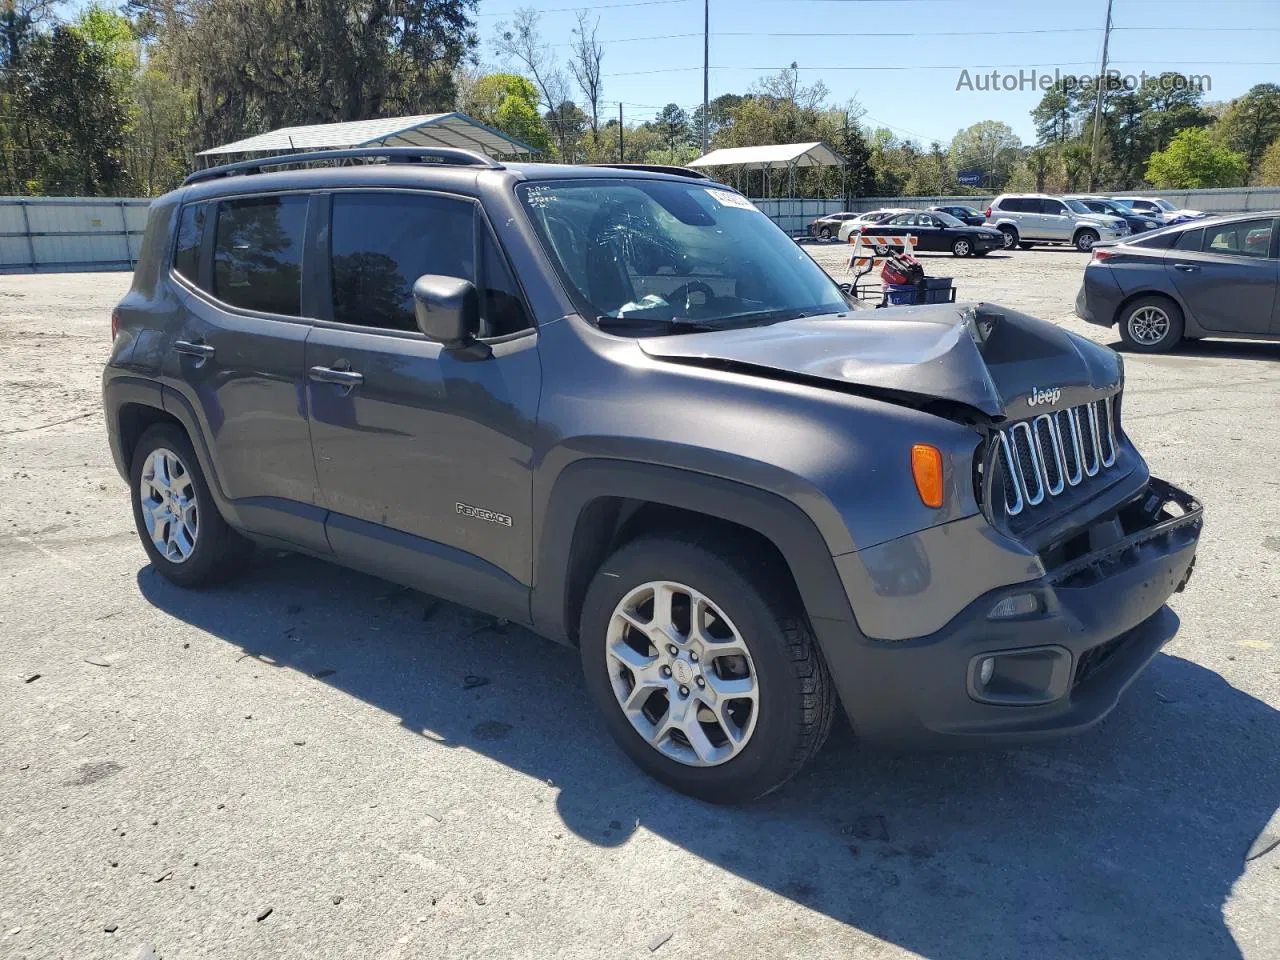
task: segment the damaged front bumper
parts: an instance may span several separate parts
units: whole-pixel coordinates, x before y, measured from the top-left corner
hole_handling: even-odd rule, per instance
[[[893,743],[959,745],[1060,735],[1082,730],[1098,722],[1115,706],[1121,694],[1176,631],[1178,620],[1164,602],[1185,587],[1193,569],[1204,513],[1196,498],[1153,477],[1139,496],[1043,552],[1044,576],[990,591],[968,605],[944,627],[929,636],[899,641],[860,640],[842,645],[825,644],[827,655],[854,661],[832,664],[845,706],[859,735],[866,740]]]

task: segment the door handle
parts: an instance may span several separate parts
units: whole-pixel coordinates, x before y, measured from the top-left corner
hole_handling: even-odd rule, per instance
[[[177,340],[172,345],[176,352],[197,358],[198,363],[212,358],[216,352],[213,346],[200,342]]]
[[[355,371],[321,366],[313,366],[309,371],[309,376],[312,381],[333,384],[350,388],[360,385],[363,381],[363,375]]]
[[[1175,264],[1175,269],[1182,272],[1189,273],[1199,272],[1200,268],[1199,266],[1187,264]]]

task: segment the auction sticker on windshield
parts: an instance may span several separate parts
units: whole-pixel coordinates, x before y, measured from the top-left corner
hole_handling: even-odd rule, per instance
[[[730,191],[707,188],[705,192],[723,206],[752,210],[756,210],[753,204],[746,198],[736,193]]]

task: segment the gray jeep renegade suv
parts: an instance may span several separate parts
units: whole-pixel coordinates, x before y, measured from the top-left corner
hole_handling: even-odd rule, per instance
[[[157,571],[191,588],[237,572],[250,541],[307,553],[455,600],[580,649],[588,689],[618,745],[655,778],[713,802],[757,797],[787,780],[820,748],[839,702],[865,740],[959,745],[1077,731],[1098,721],[1176,629],[1165,600],[1188,580],[1203,517],[1196,500],[1152,476],[1123,429],[1123,366],[1117,354],[1047,323],[985,303],[861,311],[809,257],[738,193],[686,171],[501,164],[463,151],[400,149],[289,156],[202,171],[153,204],[132,289],[117,308],[103,394],[111,448],[131,491],[137,531]]]

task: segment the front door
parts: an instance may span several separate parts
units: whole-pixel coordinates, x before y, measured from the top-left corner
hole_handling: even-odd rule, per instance
[[[335,553],[357,566],[400,579],[500,615],[527,621],[527,592],[532,570],[532,448],[541,380],[537,338],[507,266],[475,202],[464,198],[411,192],[337,192],[332,195],[328,289],[332,290],[331,322],[317,325],[306,345],[315,465],[330,517],[326,527]],[[411,290],[414,280],[426,273],[473,279],[480,290],[488,357],[448,352],[416,330]]]
[[[309,434],[304,389],[304,344],[311,327],[300,319],[300,272],[308,208],[306,195],[270,195],[190,205],[182,209],[172,280],[185,301],[182,326],[174,332],[166,362],[166,381],[194,413],[211,454],[218,486],[237,512],[236,520],[253,532],[280,537],[320,551],[326,550]]]
[[[1200,325],[1211,332],[1267,334],[1271,332],[1280,276],[1280,262],[1274,256],[1275,222],[1270,217],[1206,227],[1183,234],[1195,249],[1182,249],[1182,242],[1166,256],[1166,267],[1178,292]]]
[[[1069,241],[1073,238],[1075,223],[1065,205],[1060,201],[1052,199],[1042,199],[1041,203],[1040,228],[1041,235],[1050,240],[1063,241]]]

